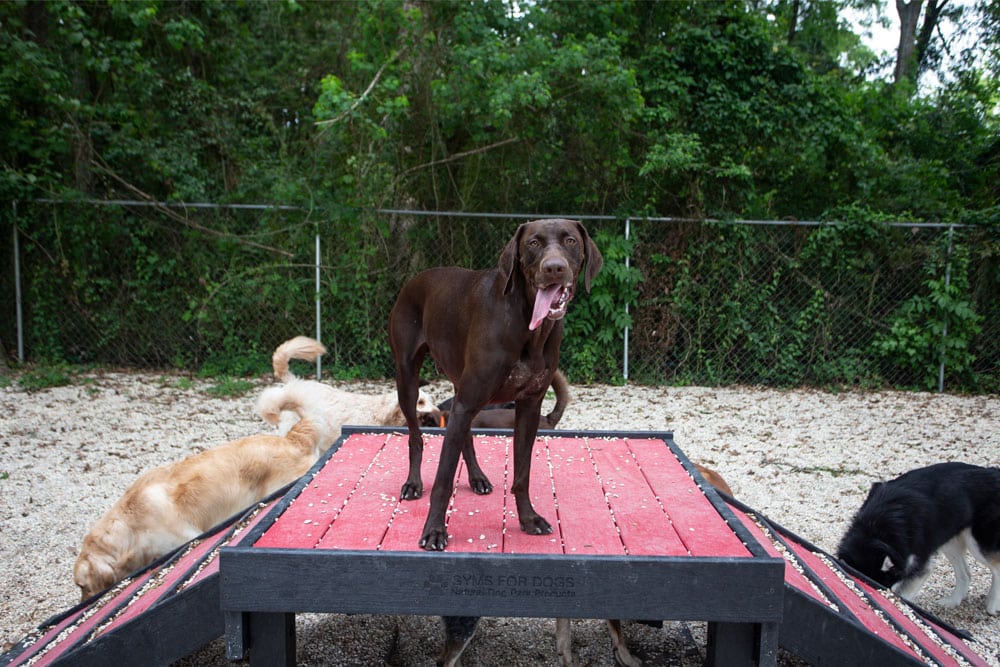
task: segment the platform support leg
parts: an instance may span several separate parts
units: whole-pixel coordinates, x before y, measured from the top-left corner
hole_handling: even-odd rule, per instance
[[[779,647],[780,631],[780,623],[764,623],[757,626],[757,663],[762,667],[776,667]]]
[[[295,667],[296,661],[295,613],[271,613],[256,612],[248,614],[250,667]]]
[[[774,623],[759,624],[711,622],[708,625],[708,644],[705,664],[709,667],[775,667],[777,658],[778,624]]]
[[[249,644],[249,631],[248,614],[242,612],[224,611],[225,624],[226,656],[229,661],[239,661],[246,658]]]

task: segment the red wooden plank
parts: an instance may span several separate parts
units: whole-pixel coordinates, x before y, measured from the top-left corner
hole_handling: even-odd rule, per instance
[[[447,517],[449,540],[448,551],[460,552],[498,553],[502,551],[506,503],[514,500],[509,496],[509,481],[507,468],[508,454],[508,441],[506,437],[475,437],[476,459],[494,487],[492,493],[484,495],[475,494],[469,485],[467,468],[463,462],[456,477],[456,485]]]
[[[188,551],[175,560],[167,563],[162,568],[158,568],[154,577],[150,579],[150,586],[132,598],[124,609],[118,611],[111,621],[103,625],[94,633],[94,637],[102,635],[137,617],[158,601],[174,593],[179,582],[188,575],[192,568],[228,538],[228,529],[224,529],[204,539],[190,547]]]
[[[425,436],[421,470],[421,475],[425,485],[423,495],[420,499],[401,501],[397,500],[389,526],[377,548],[381,550],[398,551],[412,551],[420,549],[418,542],[429,511],[429,495],[438,463],[443,436]],[[408,452],[407,435],[403,433],[392,436],[386,447],[385,456],[391,455],[398,466],[396,478],[388,481],[387,491],[397,497],[408,473]]]
[[[52,645],[51,650],[59,651],[58,655],[65,651],[66,638],[62,640],[64,645],[61,649],[57,647],[57,639],[67,628],[80,621],[82,617],[90,611],[91,607],[87,606],[78,610],[47,629],[28,647],[9,663],[8,667],[16,667],[23,664],[46,649],[48,646]]]
[[[184,590],[205,579],[217,573],[219,569],[219,550],[224,546],[238,546],[248,534],[267,514],[272,507],[277,504],[279,497],[259,508],[253,516],[248,520],[238,525],[234,525],[233,529],[240,532],[227,538],[224,542],[220,543],[212,553],[207,556],[200,570],[178,587],[178,592]]]
[[[585,440],[574,438],[549,438],[548,444],[564,548],[566,554],[587,554],[624,555],[625,550]]]
[[[310,548],[317,544],[354,491],[359,480],[371,465],[376,455],[385,448],[389,437],[384,434],[356,434],[349,437],[330,458],[322,469],[285,510],[281,516],[254,545],[261,547]]]
[[[566,533],[566,528],[561,520],[561,510],[557,507],[553,483],[553,462],[549,447],[550,437],[537,438],[533,446],[529,493],[534,510],[552,525],[553,533],[546,535],[535,535],[526,533],[521,530],[515,502],[512,494],[508,488],[506,508],[503,549],[504,554],[564,554],[564,541]],[[513,440],[509,437],[508,442],[510,457],[508,465],[511,480],[513,475]]]
[[[32,665],[43,666],[48,665],[55,661],[85,638],[91,630],[105,621],[116,609],[123,602],[131,598],[157,570],[152,570],[138,577],[119,592],[105,602],[101,598],[86,609],[89,614],[92,610],[94,614],[86,618],[86,614],[79,617],[80,623],[66,629],[67,635],[59,636],[44,649],[44,654]]]
[[[951,644],[968,663],[974,667],[993,667],[993,664],[989,662],[980,655],[962,639],[947,629],[938,625],[925,620],[929,624],[946,640]]]
[[[622,439],[590,438],[586,443],[626,551],[630,555],[653,555],[686,556],[690,553],[677,534],[637,464],[626,441]]]
[[[957,659],[953,650],[949,650],[942,646],[943,637],[934,637],[930,621],[922,620],[919,624],[905,613],[891,600],[887,598],[885,591],[876,589],[865,582],[854,579],[855,583],[867,593],[877,605],[918,642],[923,650],[943,666],[953,665],[957,667],[965,663]]]
[[[629,445],[639,466],[666,511],[678,534],[693,556],[718,556],[747,557],[751,555],[746,547],[724,521],[689,474],[662,440],[629,439]]]
[[[890,626],[886,622],[858,593],[845,583],[837,573],[830,569],[826,562],[803,545],[789,540],[789,545],[797,556],[832,592],[837,598],[841,605],[849,609],[868,631],[908,654],[921,659],[911,646],[901,638],[896,630]]]
[[[769,538],[752,518],[736,507],[730,506],[737,519],[748,529],[751,534],[764,548],[768,555],[785,559],[785,583],[812,597],[822,604],[828,606],[832,604],[791,561],[797,562],[794,553],[784,550],[779,550],[771,538]]]
[[[392,520],[399,501],[399,490],[407,470],[405,447],[385,446],[376,453],[371,464],[364,473],[325,534],[315,545],[320,549],[376,549],[381,542]],[[319,475],[325,481],[327,476]]]

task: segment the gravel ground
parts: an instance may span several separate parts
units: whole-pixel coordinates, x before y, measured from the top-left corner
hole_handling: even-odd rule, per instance
[[[891,392],[831,392],[746,388],[573,386],[572,401],[558,427],[573,430],[672,430],[679,446],[692,459],[719,470],[742,501],[820,547],[833,552],[848,521],[872,483],[933,462],[952,460],[995,466],[1000,460],[1000,397]],[[6,648],[51,616],[77,603],[79,594],[70,572],[84,534],[142,471],[230,439],[266,430],[251,411],[263,381],[250,394],[233,398],[212,397],[207,383],[176,375],[101,373],[77,378],[73,385],[28,393],[16,384],[0,389],[0,643]],[[444,637],[434,617],[302,614],[297,621],[299,665],[431,665]],[[552,619],[485,618],[463,661],[466,666],[557,664]],[[1000,667],[1000,624],[983,609],[990,573],[974,562],[970,595],[958,609],[944,609],[936,601],[949,593],[954,580],[947,562],[940,558],[918,602],[946,621],[972,633],[987,661]],[[705,624],[694,622],[666,622],[662,630],[627,622],[624,629],[631,649],[649,665],[699,666],[704,657]],[[574,645],[582,665],[613,665],[603,621],[574,621]],[[180,665],[227,666],[221,639],[182,661]],[[358,392],[377,393],[391,390],[390,382],[342,385]],[[438,401],[448,396],[451,387],[442,383],[429,388]],[[784,653],[779,664],[789,666],[802,664]]]

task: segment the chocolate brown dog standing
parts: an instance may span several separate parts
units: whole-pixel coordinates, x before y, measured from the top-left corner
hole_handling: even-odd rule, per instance
[[[416,275],[402,289],[389,317],[389,340],[396,363],[398,396],[409,430],[409,474],[401,489],[401,500],[419,499],[423,492],[420,470],[424,442],[415,409],[421,365],[428,352],[455,386],[455,397],[443,440],[441,455],[430,498],[430,508],[419,543],[426,550],[443,550],[448,542],[444,513],[453,489],[459,456],[465,457],[471,488],[478,494],[490,493],[493,487],[476,460],[470,431],[472,419],[488,403],[515,401],[513,492],[522,530],[531,534],[550,534],[553,526],[533,509],[528,492],[532,448],[537,431],[542,401],[558,366],[564,316],[580,273],[586,267],[583,284],[588,291],[604,260],[581,222],[559,219],[546,219],[523,223],[501,253],[498,268],[475,271],[456,267],[433,268]]]

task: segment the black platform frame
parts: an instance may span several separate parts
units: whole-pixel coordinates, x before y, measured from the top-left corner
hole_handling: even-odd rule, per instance
[[[753,557],[598,556],[287,549],[244,546],[222,548],[220,556],[221,606],[226,615],[227,651],[231,660],[249,657],[251,665],[295,665],[294,615],[298,612],[486,616],[649,619],[707,621],[709,625],[708,665],[727,666],[776,664],[778,632],[784,609],[784,561],[767,554],[714,491],[704,485],[712,503],[748,548]],[[541,431],[539,436],[661,439],[698,481],[702,478],[666,432]],[[346,427],[342,436],[314,467],[316,472],[353,433],[397,433],[401,430]],[[314,476],[310,474],[270,512],[275,520]],[[243,544],[250,545],[274,522],[267,516]],[[520,582],[512,596],[510,586],[493,586],[493,582]],[[560,588],[551,583],[572,577],[572,586]],[[481,582],[475,587],[453,585],[462,581]],[[477,431],[476,433],[510,435],[510,431]],[[441,429],[425,429],[431,435]]]

